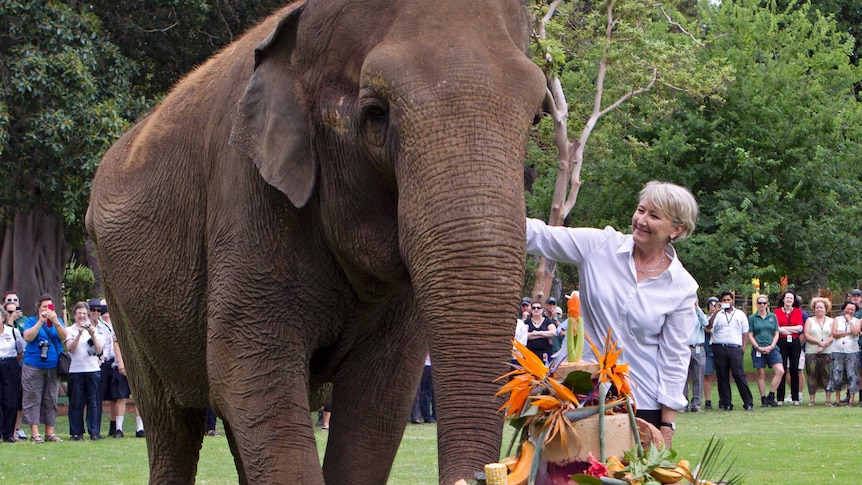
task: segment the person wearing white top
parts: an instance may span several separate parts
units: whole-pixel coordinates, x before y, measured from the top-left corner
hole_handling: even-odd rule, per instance
[[[831,334],[833,340],[831,358],[831,368],[830,381],[826,389],[827,393],[834,392],[840,395],[842,388],[847,385],[849,392],[847,407],[852,407],[854,398],[859,389],[860,378],[859,373],[859,350],[858,337],[860,333],[860,321],[853,316],[857,309],[856,304],[851,301],[845,301],[842,307],[842,315],[834,317]]]
[[[714,357],[715,372],[719,394],[719,407],[727,412],[733,409],[730,385],[730,375],[732,375],[743,402],[743,406],[746,411],[753,411],[753,398],[745,376],[743,363],[744,345],[748,339],[749,321],[745,313],[735,308],[733,293],[724,290],[719,296],[721,305],[716,307],[710,312],[709,327],[712,331],[711,345]]]
[[[629,363],[638,416],[659,428],[669,448],[673,437],[677,410],[685,408],[687,402],[683,394],[690,354],[688,344],[698,284],[680,262],[671,243],[686,238],[693,232],[698,210],[696,201],[687,189],[673,184],[653,181],[646,184],[641,192],[631,223],[632,234],[625,234],[610,227],[604,229],[549,226],[537,219],[527,219],[527,252],[561,262],[573,263],[579,267],[580,294],[585,333],[600,349],[609,328],[623,351],[620,361]],[[589,360],[590,350],[585,349],[585,358]]]
[[[16,310],[16,303],[10,303],[2,314],[4,322],[0,334],[0,420],[0,441],[15,442],[19,439],[15,435],[15,425],[19,403],[21,398],[21,372],[18,359],[23,355],[25,342],[21,333],[15,324],[15,319],[21,316],[20,310]]]
[[[97,419],[100,415],[98,408],[101,407],[101,401],[98,397],[99,384],[101,379],[100,358],[102,351],[102,343],[99,335],[92,324],[89,317],[89,308],[86,302],[79,302],[73,307],[74,324],[67,329],[66,347],[71,357],[68,380],[69,408],[68,414],[71,439],[75,441],[80,441],[84,431],[84,408],[86,404],[87,410],[86,426],[92,440],[97,440],[102,438],[99,432],[99,423]]]

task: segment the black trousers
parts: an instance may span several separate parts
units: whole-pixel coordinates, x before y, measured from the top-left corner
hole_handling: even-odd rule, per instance
[[[753,405],[753,399],[744,373],[743,360],[743,349],[741,346],[737,347],[727,347],[720,344],[712,344],[712,348],[714,359],[715,374],[717,379],[719,398],[719,406],[724,409],[732,405],[732,399],[730,385],[730,375],[732,375],[744,405]]]
[[[15,430],[15,423],[21,399],[21,369],[18,364],[17,358],[10,358],[12,359],[0,360],[0,436],[5,439],[11,438]]]
[[[802,350],[802,346],[798,338],[788,342],[786,336],[779,335],[777,346],[781,354],[785,369],[785,373],[782,377],[776,393],[776,400],[780,402],[785,400],[785,384],[787,376],[790,375],[790,388],[792,401],[800,401],[799,362]]]

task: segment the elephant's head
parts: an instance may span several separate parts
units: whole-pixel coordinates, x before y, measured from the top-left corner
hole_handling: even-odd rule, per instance
[[[498,459],[502,428],[493,379],[506,371],[523,277],[524,239],[523,157],[529,130],[545,95],[545,78],[525,54],[530,26],[528,17],[519,0],[479,0],[472,2],[439,0],[431,1],[308,2],[287,12],[258,49],[254,74],[239,108],[230,143],[252,157],[266,181],[286,194],[297,208],[316,198],[327,233],[360,297],[373,298],[380,288],[364,281],[411,284],[417,315],[426,322],[437,392],[440,483],[451,483]]]

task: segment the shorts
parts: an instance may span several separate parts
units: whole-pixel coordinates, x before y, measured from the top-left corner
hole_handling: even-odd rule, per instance
[[[705,376],[714,375],[715,372],[714,367],[714,359],[713,355],[707,354],[705,361],[704,374]]]
[[[767,367],[772,368],[775,364],[779,364],[783,362],[781,354],[778,348],[776,347],[768,354],[764,354],[759,357],[756,356],[756,349],[752,348],[751,354],[753,367],[756,369],[761,369]]]
[[[117,368],[113,368],[113,376],[111,386],[111,400],[124,399],[128,399],[131,394],[128,382],[127,377],[119,372]]]

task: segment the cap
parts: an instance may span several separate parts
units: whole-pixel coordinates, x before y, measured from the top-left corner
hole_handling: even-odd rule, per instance
[[[862,290],[858,289],[853,289],[850,294],[854,296],[862,296]]]
[[[89,299],[87,303],[91,310],[97,310],[101,308],[101,301],[98,299]]]
[[[551,297],[546,300],[546,304],[552,304],[556,305],[557,304],[557,300],[553,297]]]
[[[521,304],[524,305],[524,304],[528,305],[532,303],[532,302],[531,298],[527,297],[525,297],[521,299]]]
[[[716,297],[712,296],[708,298],[707,302],[717,302],[720,300]]]
[[[557,307],[555,313],[558,315],[562,315],[562,311],[561,307]]]

